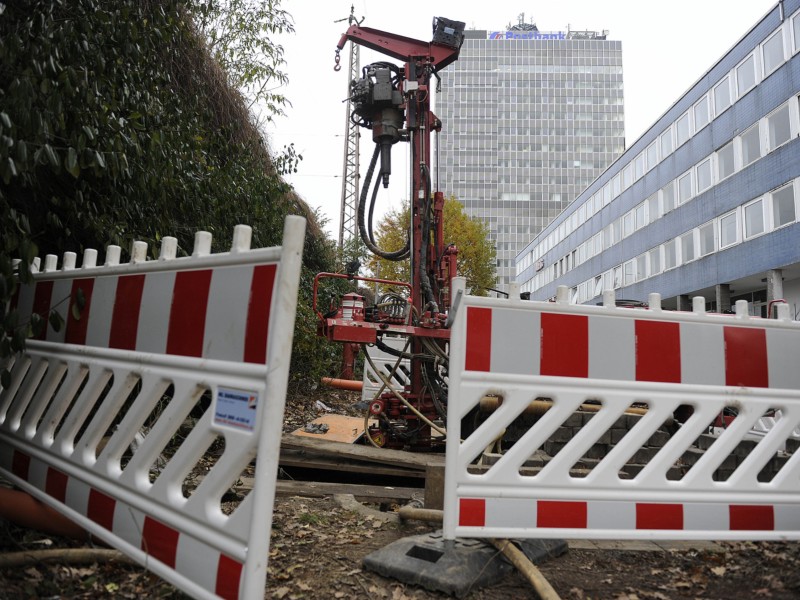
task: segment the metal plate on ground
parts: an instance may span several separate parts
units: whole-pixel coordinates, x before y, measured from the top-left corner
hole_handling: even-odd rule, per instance
[[[432,591],[439,591],[462,598],[475,589],[491,585],[514,571],[514,567],[492,546],[479,539],[457,539],[445,542],[441,530],[433,533],[402,538],[370,554],[363,559],[364,567],[381,575],[397,579],[402,582],[421,586]],[[532,563],[540,563],[549,558],[559,556],[569,549],[565,540],[551,539],[543,540],[532,539],[515,542]]]

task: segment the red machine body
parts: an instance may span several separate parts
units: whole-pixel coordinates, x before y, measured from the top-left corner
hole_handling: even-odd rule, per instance
[[[358,213],[361,238],[373,254],[391,260],[410,258],[412,279],[409,283],[324,273],[315,280],[315,308],[319,280],[330,276],[395,285],[405,289],[407,306],[401,312],[400,299],[396,295],[386,302],[376,302],[376,307],[364,311],[363,318],[350,318],[356,314],[342,309],[324,314],[317,310],[319,321],[318,332],[329,339],[347,344],[381,344],[382,335],[393,334],[407,337],[408,344],[400,357],[411,360],[409,384],[401,394],[386,392],[369,406],[372,416],[379,418],[379,427],[371,432],[370,439],[378,445],[424,449],[434,448],[437,442],[431,430],[434,421],[443,422],[446,397],[446,343],[450,336],[446,324],[450,307],[452,279],[456,274],[457,248],[444,244],[442,219],[444,195],[431,189],[431,134],[441,129],[441,122],[431,110],[431,83],[437,72],[457,59],[463,38],[464,23],[435,18],[433,41],[425,42],[353,24],[340,39],[336,52],[336,67],[338,71],[339,53],[349,41],[405,62],[401,69],[389,63],[376,63],[363,68],[363,78],[351,82],[352,120],[371,130],[376,149],[360,198]],[[372,232],[372,205],[369,210],[369,231],[366,222],[366,200],[373,171],[381,159],[372,197],[374,203],[379,182],[388,187],[391,170],[390,147],[399,141],[410,142],[411,187],[409,237],[406,249],[387,253],[376,247]],[[352,345],[344,354],[352,353]]]

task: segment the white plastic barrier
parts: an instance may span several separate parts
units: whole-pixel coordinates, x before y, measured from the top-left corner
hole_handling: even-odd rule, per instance
[[[613,297],[601,307],[462,296],[452,329],[444,515],[444,537],[560,538],[769,539],[800,538],[800,453],[783,452],[800,421],[800,324],[781,311],[779,320],[748,318],[746,303],[738,304],[736,316],[704,314],[702,299],[696,299],[694,313],[661,311],[658,295],[651,296],[651,310],[614,307]],[[488,470],[477,469],[476,460],[538,399],[538,406],[550,406]],[[462,420],[488,395],[498,398],[499,407],[471,433],[462,430]],[[726,408],[737,415],[718,438],[707,435],[713,422]],[[746,440],[753,426],[767,414],[776,421],[759,442]],[[693,414],[680,427],[669,429],[674,412],[683,407]],[[554,448],[538,468],[531,468],[545,447]],[[630,462],[642,463],[633,471],[625,471]]]
[[[299,217],[287,217],[282,247],[250,250],[250,227],[237,226],[231,252],[209,255],[211,234],[197,234],[193,257],[175,258],[175,238],[165,238],[159,261],[145,261],[146,245],[136,242],[131,263],[119,265],[119,248],[110,246],[105,267],[95,267],[96,251],[87,251],[81,269],[74,269],[74,255],[66,255],[63,270],[55,270],[55,257],[49,257],[32,285],[23,286],[14,302],[23,318],[56,310],[64,316],[65,326],[58,333],[49,326],[42,340],[29,340],[26,351],[13,364],[11,386],[0,393],[0,471],[6,478],[196,598],[263,598],[280,442],[306,220]],[[253,490],[227,515],[223,510],[223,496],[258,454]],[[199,464],[208,469],[194,490],[192,476]]]
[[[395,390],[402,391],[410,380],[410,361],[405,358],[401,359],[398,366],[398,357],[375,346],[364,348],[378,372],[372,366],[369,362],[365,361],[363,373],[362,402],[371,402],[379,391],[385,387],[381,375],[389,380]],[[382,339],[385,344],[391,348],[400,352],[406,350],[406,338],[398,336],[396,337],[384,335]]]

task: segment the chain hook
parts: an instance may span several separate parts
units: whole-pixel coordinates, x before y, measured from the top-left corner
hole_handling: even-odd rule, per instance
[[[341,69],[340,60],[340,50],[338,47],[335,51],[335,60],[334,71],[338,71]]]

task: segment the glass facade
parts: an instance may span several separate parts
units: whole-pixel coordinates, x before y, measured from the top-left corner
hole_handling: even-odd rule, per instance
[[[497,252],[497,285],[503,291],[515,278],[514,259],[519,251],[624,151],[623,81],[621,43],[594,32],[566,32],[517,36],[531,39],[513,39],[514,33],[468,30],[458,60],[441,72],[441,88],[436,98],[435,113],[444,121],[438,143],[437,164],[440,189],[462,201],[467,213],[487,221]]]
[[[800,0],[787,0],[770,11],[638,140],[588,187],[516,257],[516,275],[522,291],[539,300],[555,297],[558,286],[569,287],[571,302],[597,304],[604,289],[616,289],[619,297],[646,302],[649,292],[660,292],[668,308],[683,308],[693,296],[704,296],[711,310],[729,310],[731,302],[755,294],[763,301],[750,309],[766,317],[770,301],[790,304],[795,319],[800,313],[800,94],[796,83],[800,70]]]

